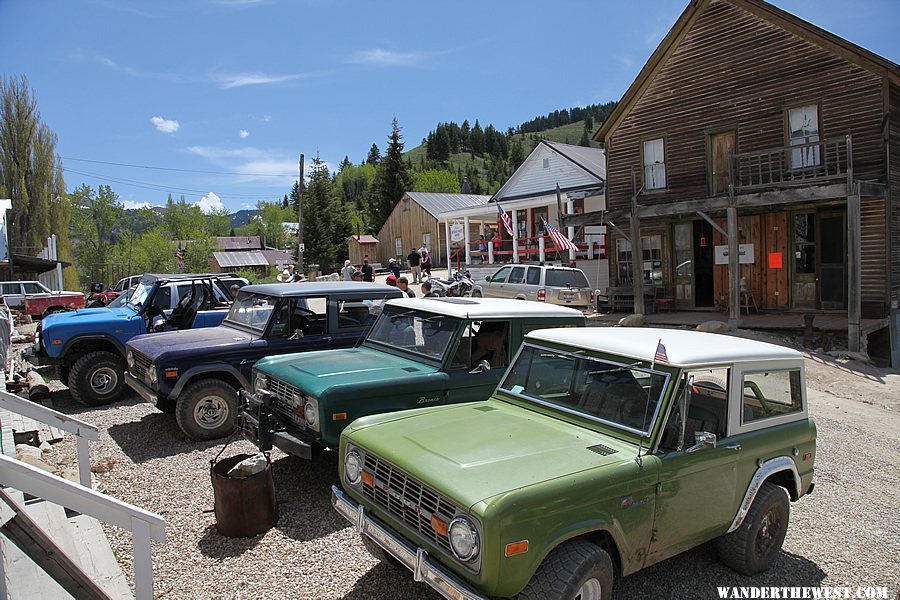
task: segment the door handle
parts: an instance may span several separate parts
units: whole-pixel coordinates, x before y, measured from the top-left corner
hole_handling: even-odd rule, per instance
[[[333,341],[333,337],[329,336],[328,337],[324,337],[323,336],[322,341],[326,342],[330,342]]]
[[[734,444],[730,445],[726,445],[725,448],[731,450],[735,450],[733,451],[739,452],[743,449],[742,448],[741,444]]]

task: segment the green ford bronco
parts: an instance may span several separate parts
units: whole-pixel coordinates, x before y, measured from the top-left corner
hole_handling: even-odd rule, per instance
[[[722,562],[744,575],[766,570],[778,557],[788,524],[790,503],[813,491],[816,427],[808,415],[803,358],[799,352],[774,345],[708,333],[656,329],[590,328],[531,331],[490,400],[362,417],[344,430],[340,445],[342,489],[332,488],[335,509],[355,525],[368,549],[378,558],[405,565],[421,580],[448,597],[611,598],[614,569],[624,576],[714,539]]]
[[[244,436],[265,452],[273,446],[298,457],[312,459],[314,448],[338,448],[342,429],[358,417],[418,407],[483,400],[492,394],[527,332],[550,327],[584,327],[585,315],[572,308],[506,299],[424,298],[389,300],[361,346],[352,349],[316,351],[263,358],[253,365],[253,391],[242,393],[243,402],[238,424]]]

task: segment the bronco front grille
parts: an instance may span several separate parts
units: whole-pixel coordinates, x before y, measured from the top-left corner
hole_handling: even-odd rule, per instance
[[[426,539],[441,547],[449,556],[453,556],[447,537],[435,530],[432,524],[432,516],[436,516],[444,523],[448,523],[460,512],[454,504],[430,488],[415,480],[382,459],[367,452],[364,459],[364,470],[374,475],[374,486],[364,482],[362,488],[364,495]]]
[[[132,373],[136,378],[143,380],[146,378],[147,374],[151,372],[154,367],[151,359],[146,355],[141,352],[132,349],[133,362]]]
[[[302,427],[306,427],[306,422],[302,415],[302,404],[298,407],[295,404],[294,397],[302,398],[302,396],[297,388],[270,376],[268,388],[272,395],[273,403],[273,408],[279,413],[287,417],[296,425]]]

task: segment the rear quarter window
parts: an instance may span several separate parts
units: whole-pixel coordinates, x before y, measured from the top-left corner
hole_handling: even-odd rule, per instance
[[[546,269],[545,274],[545,285],[548,287],[563,287],[584,288],[590,287],[583,272],[579,270],[553,269]]]

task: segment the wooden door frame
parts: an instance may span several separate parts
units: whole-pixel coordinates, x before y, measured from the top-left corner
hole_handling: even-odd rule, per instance
[[[715,187],[713,169],[713,151],[712,138],[723,133],[732,133],[734,137],[734,146],[733,153],[738,155],[738,124],[734,123],[704,129],[705,138],[706,154],[707,182],[709,197],[715,196]]]
[[[816,219],[816,260],[817,282],[821,282],[822,274],[822,257],[821,246],[824,242],[821,227],[823,218],[832,217],[840,217],[842,221],[843,242],[842,283],[842,306],[837,308],[825,308],[822,299],[822,285],[817,285],[817,308],[821,310],[848,310],[848,297],[847,282],[848,278],[847,249],[847,208],[838,206],[827,206],[819,208],[815,211]]]

